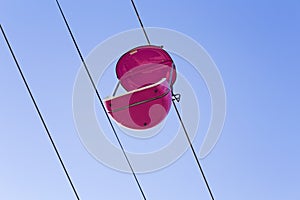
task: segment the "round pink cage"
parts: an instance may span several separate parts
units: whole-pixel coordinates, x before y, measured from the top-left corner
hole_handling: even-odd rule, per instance
[[[127,92],[121,95],[115,96],[116,88],[112,97],[105,99],[105,105],[108,112],[116,122],[128,128],[140,130],[153,127],[160,123],[167,115],[170,109],[172,98],[172,86],[176,79],[176,72],[174,63],[169,54],[161,47],[150,45],[137,47],[125,53],[118,61],[116,67],[116,72],[119,82],[117,86],[122,85]]]

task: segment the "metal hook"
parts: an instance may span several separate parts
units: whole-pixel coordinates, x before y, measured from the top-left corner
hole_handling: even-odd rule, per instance
[[[172,99],[173,101],[177,100],[175,101],[179,102],[181,98],[181,94],[177,93],[179,94],[172,94],[173,98]]]

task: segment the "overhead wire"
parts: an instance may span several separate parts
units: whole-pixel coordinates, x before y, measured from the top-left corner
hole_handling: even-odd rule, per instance
[[[150,45],[150,41],[146,31],[143,24],[137,9],[135,4],[133,0],[131,0],[132,5],[135,11],[137,17],[139,21],[140,25],[142,29],[148,44],[149,45]]]
[[[186,128],[184,124],[183,120],[177,107],[175,101],[177,100],[174,94],[173,93],[173,97],[175,97],[172,101],[177,115],[180,122],[184,131],[186,137],[192,152],[195,159],[197,163],[197,165],[205,182],[207,188],[209,192],[211,199],[214,200],[214,197],[208,182],[206,177],[202,168],[199,160],[197,156],[191,140],[189,136]]]
[[[60,163],[67,178],[70,185],[77,200],[80,200],[78,193],[73,183],[65,165],[61,156],[58,150],[54,141],[47,125],[41,112],[35,99],[27,81],[23,72],[16,57],[12,47],[7,37],[1,24],[0,23],[0,28],[3,36],[11,54],[16,65],[19,73],[28,92],[32,102],[44,128],[46,132],[52,146]]]
[[[146,196],[143,190],[135,172],[131,163],[124,148],[118,135],[106,110],[103,102],[102,102],[100,94],[96,86],[95,82],[92,77],[89,69],[81,52],[74,36],[67,20],[59,3],[58,0],[56,0],[56,5],[57,3],[58,8],[66,26],[70,36],[76,49],[82,63],[90,81],[95,92],[108,121],[110,125],[116,139],[121,149],[124,156],[137,185],[142,196],[144,200],[146,200]]]
[[[210,195],[211,199],[214,200],[214,197],[208,182],[206,177],[202,168],[199,160],[194,149],[192,142],[189,136],[186,128],[184,124],[183,120],[177,107],[175,101],[179,102],[180,96],[179,94],[174,94],[172,90],[172,95],[174,99],[172,101],[177,115],[181,125],[184,131],[185,135],[190,147],[196,162],[199,169],[203,178]],[[131,2],[133,6],[138,19],[141,27],[143,31],[147,41],[150,46],[150,41],[143,24],[137,9],[133,0],[131,0]],[[170,75],[170,80],[172,79]],[[173,68],[172,69],[173,71]],[[171,81],[170,82],[171,84]],[[173,91],[173,88],[172,89]]]

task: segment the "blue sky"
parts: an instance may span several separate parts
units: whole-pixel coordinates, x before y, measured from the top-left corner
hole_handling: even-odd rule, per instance
[[[300,48],[300,3],[296,1],[251,1],[247,2],[232,0],[224,2],[210,1],[154,1],[135,1],[145,26],[169,28],[183,33],[194,39],[206,49],[217,65],[223,78],[227,96],[227,116],[221,138],[211,154],[201,162],[216,198],[224,200],[300,199],[299,187],[300,183],[299,136],[300,130],[299,123],[300,105],[299,86],[300,60],[299,56]],[[0,2],[0,22],[5,29],[42,112],[74,182],[81,199],[142,199],[131,175],[112,170],[95,160],[85,149],[78,136],[73,119],[72,106],[72,95],[74,82],[81,63],[70,39],[54,1],[21,1],[14,0]],[[1,94],[0,105],[0,197],[7,200],[26,199],[35,200],[46,199],[75,199],[22,82],[2,37],[0,43],[0,90]],[[109,37],[120,32],[139,27],[138,22],[129,1],[78,1],[62,0],[61,3],[84,57],[97,45]],[[147,174],[138,175],[148,199],[210,199],[191,154],[188,150],[176,163],[162,170]],[[195,142],[195,146],[199,148],[202,139],[200,135]],[[181,66],[177,65],[179,72]]]

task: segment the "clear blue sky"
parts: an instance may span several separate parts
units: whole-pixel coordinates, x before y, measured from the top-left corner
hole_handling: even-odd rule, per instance
[[[300,68],[300,1],[242,1],[232,0],[224,2],[212,1],[169,1],[163,0],[135,1],[145,26],[169,28],[183,33],[193,38],[207,50],[219,68],[226,88],[227,100],[227,117],[221,138],[211,154],[201,161],[215,196],[215,200],[267,200],[300,199],[299,187],[300,183],[300,135],[300,109],[299,80]],[[55,1],[12,0],[0,2],[0,22],[4,27],[61,154],[82,200],[105,199],[142,199],[131,175],[112,170],[96,161],[85,149],[81,143],[74,125],[72,109],[72,95],[74,82],[80,65],[80,61],[57,9]],[[7,200],[27,199],[32,200],[75,199],[22,82],[2,37],[0,41],[0,176],[0,198]],[[139,27],[138,22],[129,1],[80,1],[60,0],[82,52],[86,56],[95,46],[109,37],[120,32]],[[172,199],[210,199],[190,152],[188,151],[179,160],[169,167],[153,173],[137,175],[149,200]],[[194,145],[199,148],[201,138],[199,136]]]

